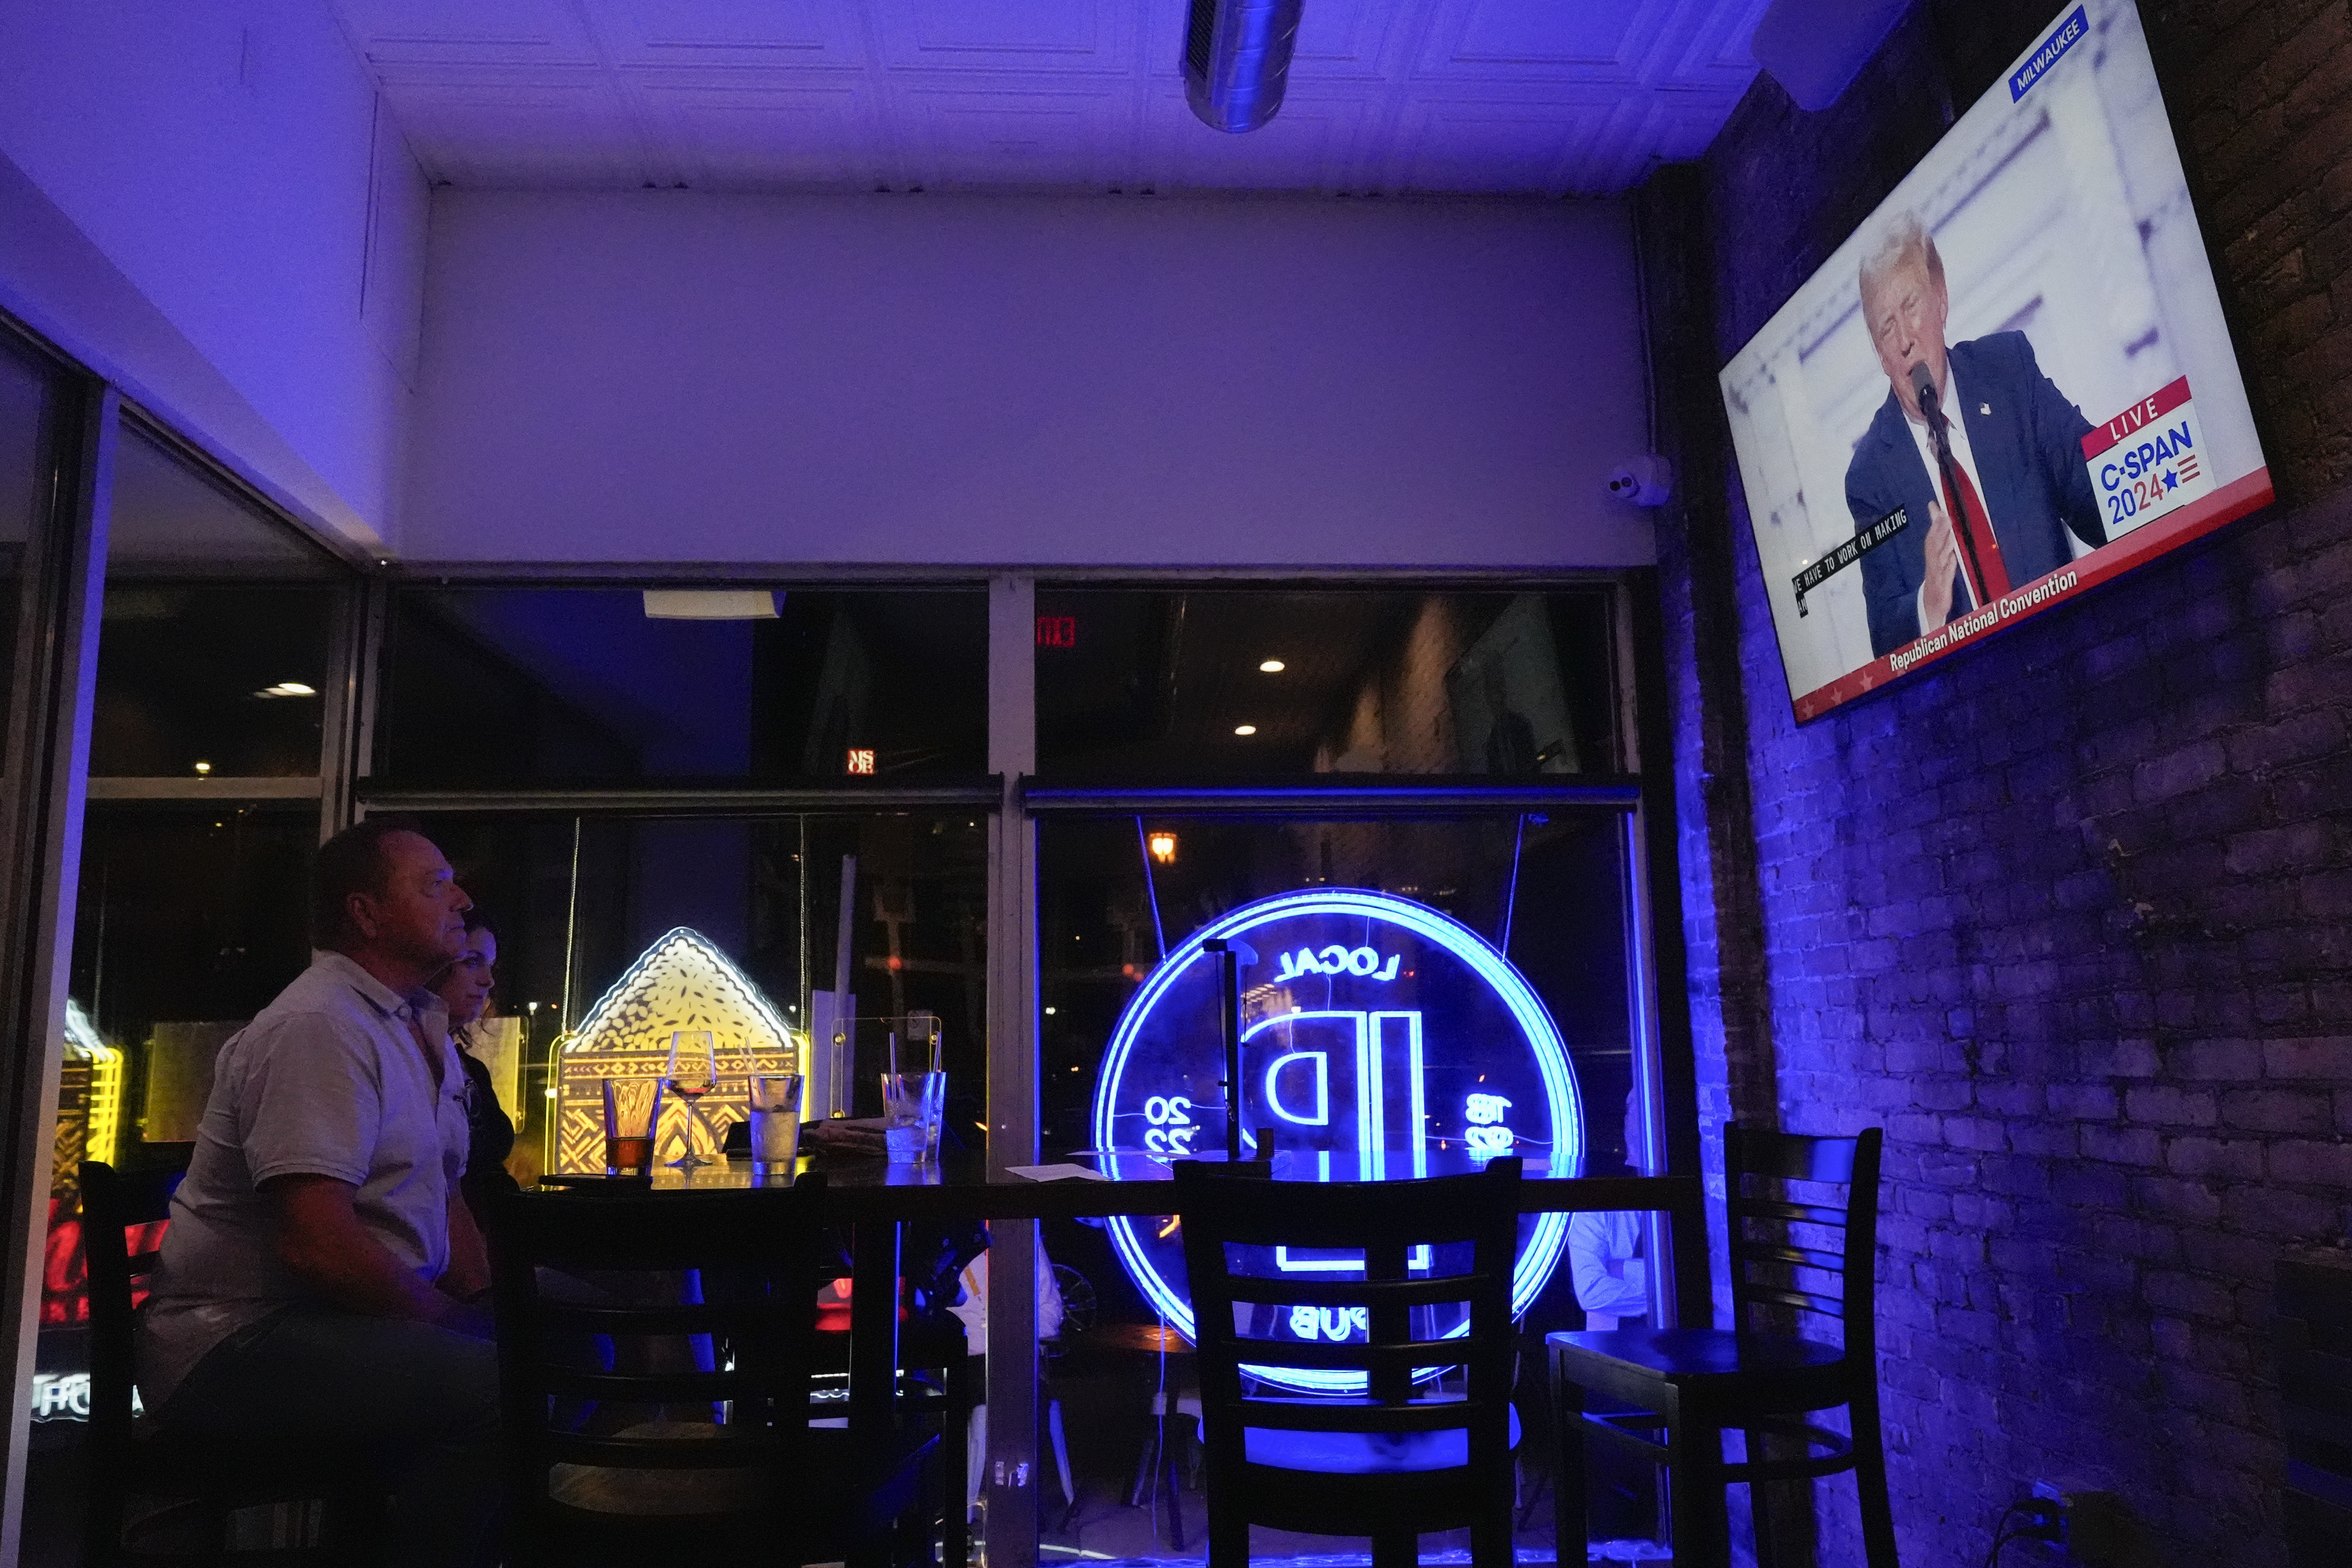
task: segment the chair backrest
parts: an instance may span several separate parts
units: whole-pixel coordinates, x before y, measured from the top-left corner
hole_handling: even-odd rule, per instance
[[[135,1308],[160,1259],[160,1237],[150,1228],[168,1219],[172,1197],[187,1169],[184,1162],[124,1172],[103,1161],[82,1162],[79,1173],[89,1313],[90,1394],[90,1440],[97,1474],[118,1472],[121,1466],[110,1462],[131,1439],[133,1415]]]
[[[1788,1309],[1839,1321],[1846,1359],[1870,1364],[1874,1344],[1874,1268],[1882,1131],[1871,1128],[1853,1137],[1815,1137],[1731,1125],[1724,1129],[1735,1326],[1744,1331],[1751,1328],[1748,1308]],[[1843,1187],[1843,1194],[1817,1194],[1818,1187]]]
[[[708,1479],[755,1478],[754,1498],[737,1486],[699,1494],[740,1500],[705,1513],[772,1509],[772,1489],[805,1471],[816,1290],[834,1260],[819,1257],[824,1177],[813,1173],[788,1188],[631,1194],[578,1190],[501,1193],[490,1206],[489,1233],[511,1510],[520,1528],[551,1504],[548,1483],[557,1465],[625,1472],[702,1472]],[[726,1406],[725,1425],[688,1436],[654,1421],[640,1430],[593,1434],[570,1429],[590,1402],[621,1407]],[[600,1336],[639,1346],[709,1335],[711,1370],[656,1369],[662,1357],[622,1357],[608,1370],[593,1358]],[[698,1272],[701,1300],[680,1284]]]
[[[1410,1181],[1360,1183],[1276,1182],[1249,1171],[1201,1161],[1176,1163],[1177,1199],[1195,1321],[1204,1440],[1220,1468],[1242,1462],[1244,1429],[1401,1434],[1466,1430],[1472,1467],[1507,1466],[1513,1353],[1511,1300],[1521,1161],[1496,1158],[1480,1173]],[[1361,1375],[1362,1399],[1302,1398],[1252,1388],[1251,1369]],[[1362,1278],[1341,1278],[1328,1265],[1310,1273],[1286,1272],[1275,1261],[1276,1247],[1362,1254]],[[1413,1398],[1431,1371],[1457,1366],[1467,1369],[1465,1399]],[[1433,1331],[1439,1312],[1456,1317],[1466,1304],[1465,1331],[1448,1337]],[[1310,1336],[1291,1327],[1309,1311],[1319,1329]],[[1244,1333],[1240,1324],[1270,1319],[1269,1331]]]

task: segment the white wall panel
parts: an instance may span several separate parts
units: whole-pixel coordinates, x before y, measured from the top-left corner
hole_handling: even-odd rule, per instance
[[[593,66],[602,58],[576,7],[565,0],[336,0],[336,6],[366,60],[376,65]]]
[[[1371,176],[1363,155],[1374,123],[1385,111],[1384,92],[1320,85],[1291,88],[1279,116],[1270,124],[1248,135],[1203,134],[1179,86],[1170,84],[1150,105],[1145,132],[1152,150],[1147,163],[1152,183],[1163,192],[1182,188],[1261,190],[1308,178],[1311,189],[1325,194],[1364,189]]]
[[[0,279],[0,297],[78,355],[110,371],[310,521],[364,542],[392,532],[423,260],[425,177],[399,148],[398,127],[379,124],[377,89],[325,7],[254,0],[118,0],[106,5],[26,5],[0,7],[0,150],[37,192],[1,210],[0,225],[27,247]],[[103,265],[50,268],[83,244]]]
[[[1030,79],[1019,82],[997,81],[972,90],[931,86],[902,88],[892,94],[898,121],[905,127],[907,178],[928,188],[961,186],[1097,187],[1109,183],[1118,169],[1132,166],[1133,101],[1121,91],[1087,89],[1065,80]]]
[[[949,0],[908,0],[871,9],[882,65],[889,70],[1026,70],[1079,73],[1130,74],[1137,62],[1139,8],[1128,0],[1024,0],[1019,4],[977,5]]]
[[[812,185],[835,185],[862,190],[899,181],[898,160],[880,149],[874,129],[874,94],[861,77],[840,77],[829,86],[799,75],[739,71],[715,80],[709,72],[632,73],[625,84],[662,141],[675,151],[681,179],[695,190],[751,191]]]
[[[1615,204],[907,195],[727,197],[677,192],[564,196],[443,191],[436,201],[426,347],[405,553],[423,561],[1040,565],[1539,567],[1624,565],[1652,559],[1649,517],[1604,495],[1605,473],[1643,438],[1643,387],[1626,217]]]
[[[462,76],[437,75],[419,80],[402,69],[383,73],[383,92],[405,125],[420,163],[436,181],[490,188],[509,186],[623,188],[677,183],[675,161],[652,150],[638,123],[623,110],[618,84],[605,74],[530,68],[472,68]]]
[[[1286,107],[1268,128],[1230,138],[1166,107],[1180,82],[1186,0],[323,0],[341,11],[436,178],[472,188],[706,184],[742,190],[863,184],[1119,191],[1159,186],[1357,194],[1406,190],[1607,195],[1683,147],[1686,118],[1719,125],[1756,72],[1746,47],[1764,0],[1313,0],[1304,8]],[[607,93],[551,94],[551,69],[601,78]],[[818,106],[847,89],[859,108],[835,116]],[[1103,94],[1100,104],[1052,103],[1063,91]],[[1626,112],[1593,113],[1588,93],[1604,94]],[[1483,99],[1496,112],[1428,112],[1439,101],[1473,110]],[[1306,135],[1281,135],[1286,121],[1311,119]],[[1653,126],[1675,132],[1672,145],[1643,140]]]
[[[715,6],[703,0],[620,0],[596,10],[598,35],[614,63],[622,67],[717,67],[863,68],[866,62],[865,42],[854,6],[821,0],[769,0],[756,6]]]

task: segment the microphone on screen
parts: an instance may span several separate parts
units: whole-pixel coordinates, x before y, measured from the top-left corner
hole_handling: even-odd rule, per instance
[[[1923,362],[1916,362],[1910,367],[1908,375],[1917,406],[1931,426],[1938,422],[1938,395],[1932,374]]]

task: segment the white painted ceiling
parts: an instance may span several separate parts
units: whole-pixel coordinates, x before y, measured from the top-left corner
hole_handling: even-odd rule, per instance
[[[476,188],[910,189],[1269,190],[1362,195],[1431,192],[1591,194],[1626,189],[1656,163],[1696,156],[1707,144],[1755,74],[1748,42],[1767,0],[1307,0],[1286,100],[1272,125],[1238,137],[1211,131],[1190,114],[1178,66],[1186,0],[331,0],[430,179]]]

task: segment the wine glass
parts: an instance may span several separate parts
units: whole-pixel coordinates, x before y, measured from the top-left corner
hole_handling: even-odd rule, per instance
[[[717,1088],[718,1079],[714,1036],[711,1031],[674,1031],[663,1081],[669,1093],[684,1100],[688,1109],[684,1144],[680,1156],[667,1163],[686,1171],[714,1163],[700,1156],[695,1151],[694,1128],[700,1120],[697,1102]],[[714,1149],[719,1141],[714,1133],[712,1139]]]

